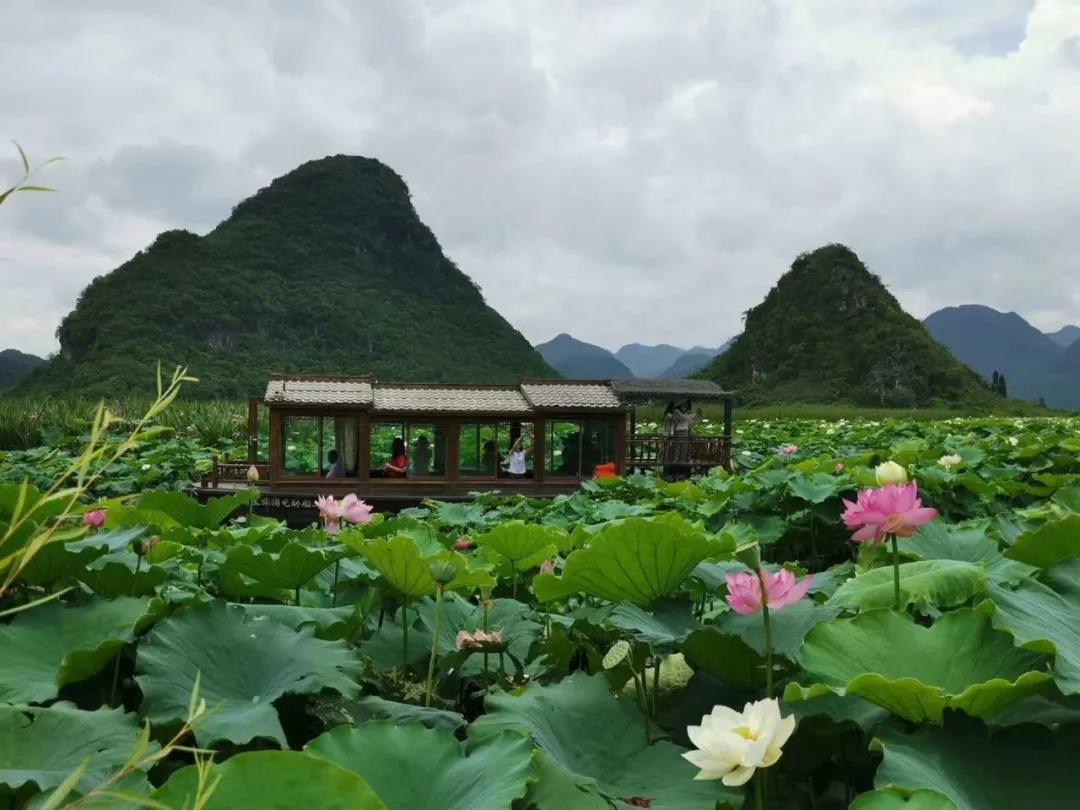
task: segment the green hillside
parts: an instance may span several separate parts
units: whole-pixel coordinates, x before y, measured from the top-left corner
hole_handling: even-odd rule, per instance
[[[154,364],[184,364],[202,381],[192,392],[203,397],[239,396],[261,393],[269,371],[354,374],[373,373],[384,379],[481,383],[510,382],[522,376],[554,376],[554,372],[510,324],[485,303],[478,287],[444,255],[433,233],[418,219],[405,183],[393,170],[373,159],[340,155],[306,163],[237,205],[229,218],[204,237],[182,230],[162,233],[148,249],[89,285],[58,329],[61,350],[19,387],[20,391],[108,396],[149,390]]]
[[[933,340],[919,321],[903,311],[897,301],[849,248],[834,243],[798,257],[761,304],[746,312],[744,332],[699,375],[739,391],[744,402],[755,405],[785,403],[845,403],[870,406],[906,407],[945,406],[988,407],[996,401],[975,373],[956,360],[946,348]]]

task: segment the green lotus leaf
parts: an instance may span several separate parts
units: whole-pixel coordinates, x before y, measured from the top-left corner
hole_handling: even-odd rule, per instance
[[[145,595],[151,594],[164,583],[169,574],[163,566],[149,564],[132,552],[115,552],[101,556],[76,573],[76,578],[85,584],[98,595],[108,598]]]
[[[899,565],[901,600],[902,606],[914,605],[918,610],[924,610],[927,606],[950,607],[962,604],[986,589],[987,572],[981,565],[954,560],[929,560],[906,563]],[[894,603],[894,570],[891,565],[870,570],[845,581],[827,601],[827,606],[860,610],[888,607]]]
[[[817,625],[808,633],[800,657],[805,676],[817,683],[809,688],[789,683],[783,698],[790,701],[812,698],[830,692],[860,696],[914,722],[940,722],[945,708],[955,708],[976,716],[990,715],[1047,686],[1051,679],[1045,669],[1045,657],[1016,648],[1008,635],[994,630],[985,614],[970,610],[958,610],[941,617],[929,628],[916,624],[911,616],[887,610],[869,611],[849,620],[837,620]]]
[[[48,543],[39,550],[20,572],[19,579],[28,585],[37,586],[52,585],[70,579],[93,561],[106,554],[125,550],[134,541],[147,534],[147,527],[133,527],[117,530],[97,533],[83,539],[65,542],[55,541]]]
[[[293,751],[253,751],[239,754],[210,767],[208,782],[216,785],[207,803],[200,805],[201,810],[304,810],[309,808],[321,810],[386,810],[386,806],[367,783],[359,776],[324,759]],[[198,776],[194,765],[175,772],[164,785],[151,795],[150,799],[177,810],[194,807],[198,788]]]
[[[521,573],[537,567],[543,562],[556,556],[561,535],[566,534],[553,528],[516,521],[509,521],[495,526],[490,532],[475,537],[476,545],[493,560],[505,564],[515,573]]]
[[[136,747],[141,731],[135,717],[119,708],[83,711],[67,703],[59,703],[47,708],[0,706],[0,786],[16,789],[32,785],[42,792],[56,787],[86,762],[86,770],[76,783],[75,790],[84,792],[98,786],[122,766]],[[148,752],[157,750],[157,743],[151,743]]]
[[[992,584],[988,592],[989,600],[980,605],[980,609],[990,614],[994,626],[1013,635],[1017,643],[1029,649],[1054,655],[1053,674],[1059,689],[1066,695],[1080,694],[1080,578],[1069,566],[1061,568],[1056,589],[1037,581],[1025,581],[1014,589]],[[1072,584],[1064,576],[1070,573]]]
[[[612,804],[603,796],[595,785],[580,784],[575,775],[553,760],[551,756],[542,750],[537,749],[534,754],[537,778],[530,786],[526,799],[528,807],[538,810],[611,810]]]
[[[1044,729],[1030,726],[999,731],[990,736],[983,725],[971,722],[951,724],[907,735],[896,729],[885,728],[874,741],[873,748],[885,754],[873,780],[877,789],[896,788],[904,791],[931,790],[947,797],[958,810],[1016,810],[1020,808],[1065,808],[1076,806],[1076,765],[1080,760],[1080,736],[1075,728],[1054,734]]]
[[[797,655],[808,632],[819,623],[831,620],[840,613],[839,606],[821,606],[809,599],[804,599],[778,610],[770,611],[770,621],[774,653],[792,658]],[[721,633],[737,636],[761,656],[765,654],[764,626],[761,614],[741,615],[733,610],[716,617],[713,626]]]
[[[765,659],[739,637],[722,633],[711,627],[694,631],[683,644],[682,650],[687,662],[693,669],[702,671],[723,681],[737,685],[745,689],[757,689],[765,684]]]
[[[842,491],[844,487],[843,483],[837,476],[824,473],[816,473],[812,475],[802,475],[791,478],[787,483],[788,490],[799,499],[815,504],[820,504]]]
[[[201,746],[221,740],[242,744],[261,736],[287,745],[273,702],[284,694],[309,694],[328,688],[350,696],[359,690],[353,678],[361,669],[361,662],[344,643],[314,639],[308,630],[295,632],[274,621],[258,620],[220,602],[206,602],[158,624],[138,649],[136,679],[143,694],[142,713],[154,722],[172,722],[184,719],[197,675],[200,679],[200,696],[206,700],[208,712],[195,734]]]
[[[536,615],[530,606],[513,599],[496,599],[491,601],[487,617],[487,629],[501,633],[510,654],[519,660],[523,660],[540,632],[541,626]],[[443,599],[443,613],[440,631],[439,649],[443,655],[456,652],[456,636],[461,630],[472,632],[484,627],[484,611],[482,605],[475,605],[459,596],[447,594]],[[423,648],[425,657],[430,651],[430,634],[434,632],[434,600],[426,600],[418,606],[417,612],[429,643]],[[459,665],[462,672],[469,673],[482,671],[482,656],[472,655]]]
[[[850,806],[849,810],[958,810],[956,804],[938,792],[929,790],[918,790],[908,793],[894,789],[887,789],[874,791],[860,795]]]
[[[237,572],[263,585],[293,591],[306,585],[321,571],[331,565],[342,556],[341,551],[335,552],[305,545],[291,540],[277,553],[269,553],[248,545],[236,545],[228,551],[222,569]]]
[[[1064,518],[1047,522],[1035,530],[1023,532],[1004,554],[1009,558],[1041,568],[1048,568],[1068,558],[1080,556],[1080,515],[1070,515]]]
[[[1072,486],[1059,489],[1054,493],[1051,499],[1053,502],[1061,506],[1069,512],[1080,515],[1080,486]]]
[[[430,729],[418,724],[394,725],[385,721],[371,721],[359,727],[341,726],[316,738],[305,749],[308,754],[323,758],[364,778],[390,810],[503,810],[525,795],[528,782],[533,774],[531,740],[519,734],[506,732],[488,737],[482,744],[463,746],[450,731]],[[423,778],[402,778],[402,774],[419,765],[423,768]]]
[[[652,605],[657,599],[677,593],[696,566],[705,559],[733,551],[731,543],[713,539],[683,519],[655,519],[631,518],[620,524],[611,525],[595,536],[588,547],[573,551],[566,560],[559,590],[571,589],[614,602],[627,602],[646,608]],[[541,588],[546,595],[555,589],[539,583],[543,578],[538,576],[533,589]]]
[[[657,602],[651,612],[630,603],[620,603],[608,614],[607,623],[631,633],[637,640],[647,644],[655,650],[669,650],[677,643],[682,641],[699,626],[693,615],[691,603],[684,599],[665,599]]]
[[[354,614],[354,608],[350,606],[331,608],[319,608],[289,605],[269,604],[237,604],[231,606],[243,612],[251,620],[265,619],[277,622],[293,630],[300,630],[306,627],[312,627],[317,638],[333,640],[343,638],[348,629]]]
[[[697,770],[680,755],[686,750],[662,739],[646,745],[643,716],[634,700],[613,697],[605,678],[577,673],[549,687],[532,683],[516,694],[492,693],[485,700],[487,711],[470,728],[470,739],[481,742],[499,738],[502,732],[512,731],[529,736],[570,781],[587,790],[594,788],[612,800],[649,799],[653,810],[713,810],[717,807],[742,807],[743,791],[725,787],[718,781],[694,781]]]
[[[457,576],[446,586],[448,590],[469,591],[481,587],[494,585],[495,579],[486,571],[469,569],[468,562],[462,555],[446,550],[425,557],[415,542],[410,537],[399,536],[388,539],[375,539],[362,546],[362,552],[369,565],[378,571],[384,580],[398,595],[409,598],[417,598],[435,593],[436,585],[429,571],[431,563],[439,561],[448,562],[457,569]]]
[[[12,703],[40,703],[55,699],[61,687],[87,679],[97,673],[129,642],[156,619],[163,605],[160,601],[123,597],[112,601],[94,600],[85,604],[71,606],[53,602],[20,614],[9,624],[0,627],[0,701]]]
[[[159,490],[142,493],[134,507],[128,507],[129,511],[124,513],[128,523],[150,523],[163,529],[172,526],[211,529],[216,528],[236,511],[258,499],[259,493],[253,490],[244,490],[223,497],[211,498],[203,505],[193,497],[180,492]]]
[[[1038,571],[1034,567],[1005,557],[999,549],[997,542],[986,535],[985,529],[979,527],[951,525],[939,520],[926,524],[912,537],[902,541],[900,548],[901,554],[924,560],[958,560],[982,565],[988,570],[989,579],[1000,582],[1016,582],[1034,575]]]
[[[365,695],[355,699],[348,699],[337,696],[318,697],[313,703],[312,713],[329,728],[341,725],[359,725],[370,720],[389,720],[393,725],[421,724],[429,728],[455,732],[466,725],[465,717],[457,712],[393,701],[374,695]]]

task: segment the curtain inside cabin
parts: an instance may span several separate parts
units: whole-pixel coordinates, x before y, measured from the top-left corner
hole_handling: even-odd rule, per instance
[[[341,456],[343,463],[348,475],[355,475],[358,468],[358,422],[356,418],[336,417],[335,422],[335,446]]]

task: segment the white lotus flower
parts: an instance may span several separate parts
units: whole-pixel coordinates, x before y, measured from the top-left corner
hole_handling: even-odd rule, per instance
[[[1016,437],[1008,437],[1007,441],[1008,441],[1009,445],[1014,447],[1019,444],[1019,439]]]
[[[700,769],[694,780],[709,780],[722,779],[724,784],[733,787],[745,784],[753,775],[756,769],[772,766],[781,756],[781,748],[794,731],[796,723],[794,715],[782,719],[777,699],[766,699],[746,704],[742,713],[721,705],[714,706],[712,713],[703,717],[700,726],[688,726],[687,731],[690,740],[697,749],[684,753],[683,757]]]
[[[944,455],[937,461],[938,465],[946,469],[950,469],[962,463],[962,458],[956,454],[952,454],[950,455]]]
[[[890,484],[897,485],[907,484],[908,478],[905,468],[893,461],[888,461],[875,467],[875,474],[876,480],[879,486],[885,486]]]

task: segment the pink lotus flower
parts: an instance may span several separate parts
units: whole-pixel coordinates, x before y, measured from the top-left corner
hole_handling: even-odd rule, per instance
[[[100,509],[84,513],[82,520],[83,525],[89,528],[96,530],[102,527],[106,519],[106,510]]]
[[[469,551],[473,547],[473,543],[468,536],[462,536],[457,539],[453,545],[454,550],[461,552]]]
[[[340,530],[341,522],[344,517],[344,506],[343,502],[338,502],[332,495],[318,497],[315,503],[325,527],[325,531],[331,535],[337,534]]]
[[[356,495],[352,493],[345,496],[341,502],[342,513],[345,521],[355,524],[366,524],[371,522],[372,518],[373,507],[362,500]]]
[[[845,508],[842,519],[847,528],[856,530],[851,539],[855,542],[869,541],[881,544],[887,536],[911,537],[919,527],[935,519],[939,514],[935,508],[923,507],[917,491],[917,483],[913,481],[903,485],[890,484],[877,489],[864,490],[859,493],[855,503],[844,499]]]
[[[549,559],[544,561],[540,566],[539,570],[541,574],[555,574],[555,562]]]
[[[728,590],[726,600],[732,609],[743,615],[751,615],[762,611],[764,605],[772,611],[778,610],[795,603],[805,596],[814,578],[810,574],[797,582],[790,570],[782,569],[773,575],[762,570],[760,579],[756,572],[726,575]],[[761,577],[765,582],[765,593],[762,597]]]
[[[842,462],[835,465],[834,470],[833,469],[834,474],[839,474],[843,473],[845,469],[845,466]]]
[[[249,466],[246,475],[248,483],[254,484],[259,481],[259,473],[257,467],[253,464]]]
[[[471,633],[463,630],[456,635],[456,645],[459,650],[485,650],[490,651],[497,650],[504,645],[501,631],[486,632],[479,629]]]
[[[799,446],[793,444],[789,444],[780,447],[778,451],[778,455],[785,458],[790,458],[796,455],[799,451]]]

